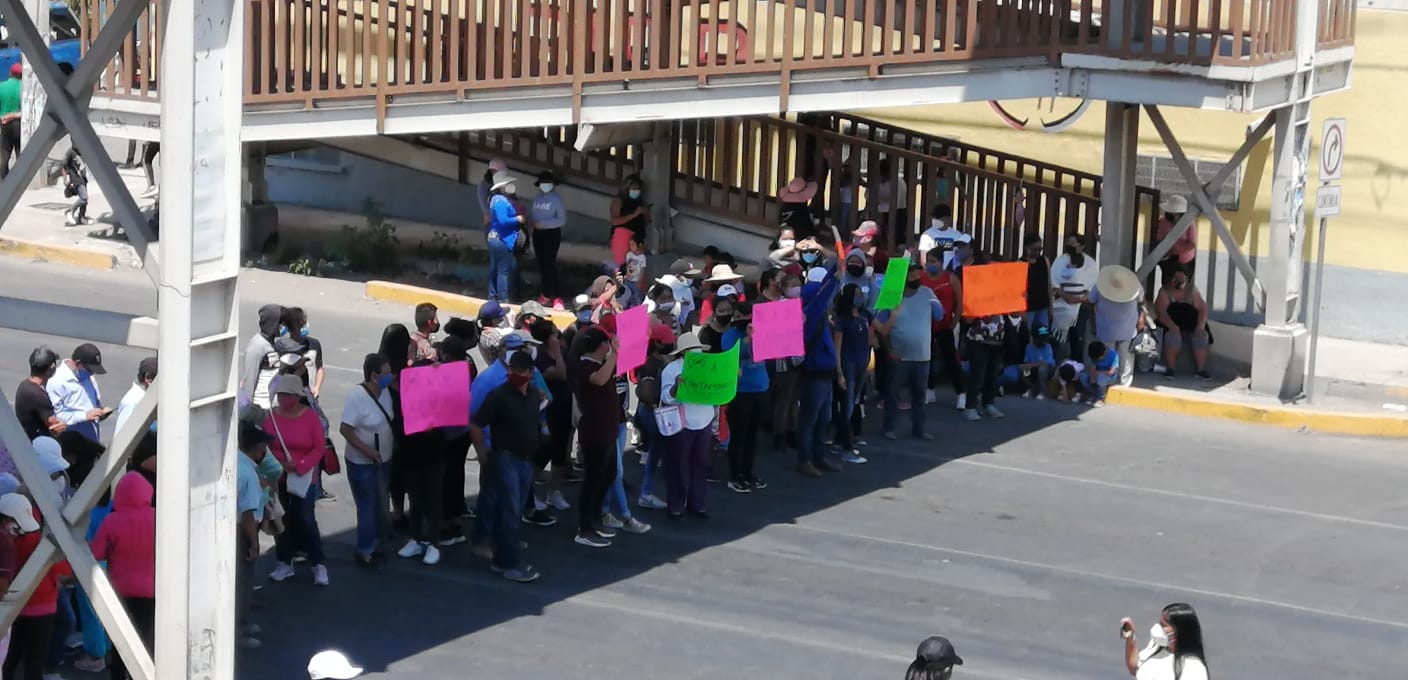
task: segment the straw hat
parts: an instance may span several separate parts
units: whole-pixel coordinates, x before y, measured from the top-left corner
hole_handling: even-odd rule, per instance
[[[676,349],[671,354],[671,356],[679,356],[686,352],[691,351],[703,350],[705,347],[694,332],[686,332],[679,336],[676,342]]]
[[[710,277],[706,280],[709,282],[730,282],[739,281],[745,278],[740,274],[735,273],[731,266],[724,264],[714,265]]]
[[[495,173],[493,180],[493,184],[491,186],[491,191],[498,191],[507,186],[516,184],[516,178],[505,172]]]
[[[1132,302],[1140,296],[1142,289],[1137,275],[1128,268],[1118,265],[1112,265],[1104,268],[1099,272],[1096,287],[1101,298],[1117,303],[1127,303]]]
[[[1187,212],[1188,208],[1188,202],[1186,197],[1180,194],[1172,194],[1164,198],[1161,203],[1162,212],[1174,214],[1182,214]]]
[[[815,195],[818,189],[817,183],[808,181],[800,177],[793,177],[778,195],[778,201],[785,203],[802,203],[810,201]]]

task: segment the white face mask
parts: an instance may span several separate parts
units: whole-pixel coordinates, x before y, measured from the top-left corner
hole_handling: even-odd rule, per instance
[[[874,266],[867,266],[865,269],[865,276],[870,277],[874,275]]]
[[[1168,635],[1160,623],[1154,623],[1151,628],[1150,633],[1151,642],[1155,645],[1161,647],[1168,647],[1170,642]]]
[[[941,230],[947,228],[944,220],[937,218],[931,219],[931,226],[936,229],[940,229]]]
[[[778,243],[780,249],[786,249],[793,248],[796,242],[795,239],[781,239]]]
[[[794,286],[786,289],[785,294],[788,298],[796,298],[800,297],[801,291],[801,286]]]
[[[540,184],[540,189],[543,193],[547,193],[553,191],[555,184],[549,182],[545,182]]]
[[[656,307],[657,310],[667,312],[672,312],[675,308],[675,303],[672,299],[671,301],[662,302],[657,304]]]

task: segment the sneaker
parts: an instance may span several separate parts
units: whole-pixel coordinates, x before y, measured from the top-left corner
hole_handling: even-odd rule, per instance
[[[464,543],[468,540],[464,535],[461,534],[441,539],[438,543],[439,546],[448,547]]]
[[[542,527],[549,527],[557,524],[557,519],[544,510],[535,510],[523,516],[522,520],[527,523]]]
[[[1105,404],[1105,400],[1102,399],[1098,400],[1092,400],[1089,405],[1094,408],[1102,408]]]
[[[1043,392],[1038,392],[1034,395],[1036,400],[1043,400],[1047,399],[1047,395]]]
[[[68,649],[76,649],[83,646],[83,636],[81,632],[75,632],[65,637],[64,647]]]
[[[1168,380],[1174,380],[1176,377],[1176,373],[1173,368],[1166,368],[1163,372],[1163,377]]]
[[[555,311],[564,311],[565,307],[562,298],[553,298],[551,308]]]
[[[956,410],[962,411],[966,410],[966,394],[958,394],[956,398]]]
[[[608,539],[615,538],[617,535],[617,530],[598,525],[595,529],[596,534],[601,537]]]
[[[537,580],[540,576],[539,572],[529,565],[525,565],[520,567],[508,570],[503,573],[504,578],[511,581],[519,583],[530,583]]]
[[[296,571],[292,564],[279,562],[269,575],[270,580],[277,582],[282,582],[290,578],[295,575]]]
[[[864,464],[868,462],[868,459],[860,455],[859,451],[853,450],[843,452],[840,457],[844,463],[853,464]]]
[[[329,586],[329,581],[328,572],[326,566],[320,564],[313,567],[313,582],[315,586]]]
[[[559,511],[565,511],[570,509],[571,505],[565,498],[560,491],[554,491],[546,498],[546,504],[551,507]]]
[[[709,516],[708,512],[703,510],[688,510],[687,514],[693,517],[700,519],[707,520]]]
[[[1197,371],[1195,375],[1201,381],[1211,381],[1213,378],[1209,372],[1205,370]]]
[[[755,490],[763,490],[768,488],[768,484],[763,480],[754,476],[749,476],[748,481],[749,485]]]
[[[421,556],[425,551],[425,546],[419,542],[414,540],[409,540],[396,554],[402,558],[411,558]]]
[[[645,509],[659,510],[666,509],[669,505],[652,494],[640,496],[637,503],[638,507]]]
[[[911,410],[912,406],[909,402],[905,401],[901,401],[896,404],[897,410],[902,411],[907,411]]]
[[[245,636],[237,639],[237,646],[242,649],[252,650],[260,648],[262,643],[259,639]],[[74,663],[76,669],[88,672],[98,672],[104,669],[101,661],[99,661],[100,665],[97,670],[89,670],[79,665],[83,660]]]
[[[423,564],[428,565],[436,565],[440,560],[440,552],[436,546],[432,545],[426,545],[424,551],[424,555],[422,559]]]
[[[745,480],[735,479],[728,482],[727,487],[732,491],[739,493],[751,493],[752,489]]]
[[[76,226],[78,223],[76,216],[71,213],[65,212],[65,226]]]
[[[926,389],[925,397],[924,404],[932,404],[936,402],[936,395],[933,389]]]
[[[821,472],[810,462],[805,462],[798,465],[798,473],[805,477],[814,478],[821,477]]]
[[[996,405],[989,404],[983,408],[983,415],[988,418],[999,419],[1005,418],[1005,414],[994,406]]]
[[[982,418],[976,409],[965,409],[962,414],[964,419],[971,422],[980,420]]]
[[[106,670],[106,664],[104,659],[99,657],[90,657],[85,655],[81,658],[74,661],[74,668],[80,671],[91,673],[99,673]]]
[[[625,524],[610,513],[606,513],[602,518],[600,523],[602,527],[613,530],[621,530]]]
[[[598,535],[590,534],[579,534],[574,538],[574,542],[580,545],[593,548],[604,548],[611,546],[611,541]]]
[[[492,559],[493,555],[493,549],[491,545],[487,544],[471,544],[469,550],[472,555],[483,559]]]
[[[651,525],[644,523],[631,516],[623,525],[622,530],[628,533],[638,535],[645,534],[651,530]]]

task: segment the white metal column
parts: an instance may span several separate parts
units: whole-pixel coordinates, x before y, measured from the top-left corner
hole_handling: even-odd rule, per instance
[[[156,667],[159,680],[230,680],[234,677],[235,459],[236,358],[238,344],[236,314],[242,158],[239,136],[242,112],[244,0],[187,0],[167,3],[161,79],[162,146],[161,209],[163,225],[159,291],[159,346],[163,376],[182,377],[161,382],[158,436],[163,465],[158,480]]]
[[[1106,115],[1099,243],[1096,252],[1100,266],[1121,265],[1134,270],[1134,248],[1138,240],[1136,218],[1136,173],[1140,108],[1136,105],[1113,102],[1106,102]]]
[[[22,87],[21,124],[21,150],[28,145],[45,113],[47,99],[42,85],[36,77],[28,55],[23,55],[24,69]],[[50,12],[51,0],[25,0],[25,5],[41,37],[49,44],[52,35],[51,31]],[[1,78],[9,74],[0,74]]]

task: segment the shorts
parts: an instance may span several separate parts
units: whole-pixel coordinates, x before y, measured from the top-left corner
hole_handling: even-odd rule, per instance
[[[1195,352],[1208,349],[1210,345],[1209,335],[1206,328],[1200,333],[1187,330],[1178,331],[1173,329],[1163,329],[1163,348],[1167,351],[1180,351],[1185,344],[1189,344]]]

